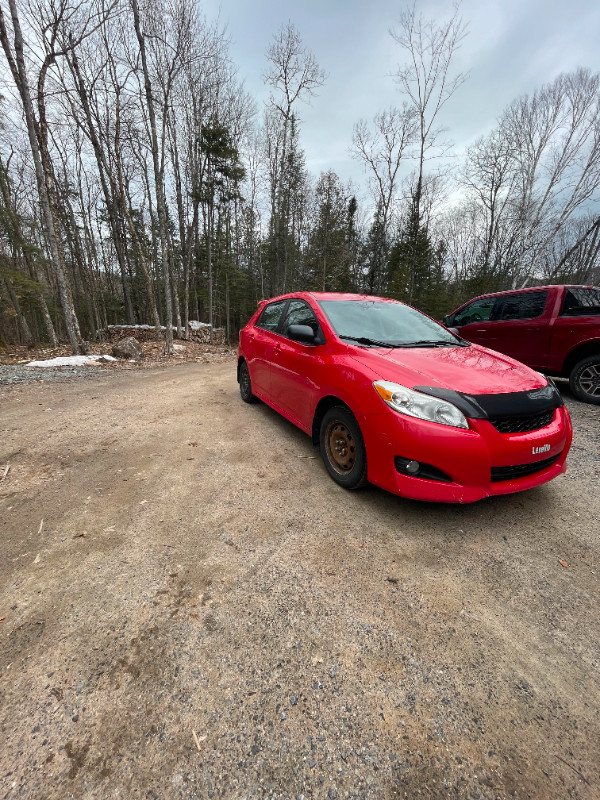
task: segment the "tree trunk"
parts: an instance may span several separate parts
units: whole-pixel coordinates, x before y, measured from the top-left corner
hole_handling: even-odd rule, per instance
[[[164,193],[163,176],[160,166],[155,110],[151,84],[146,56],[145,38],[141,30],[138,4],[137,0],[130,0],[134,17],[134,26],[139,46],[144,78],[144,85],[151,135],[151,145],[155,182],[156,197],[161,243],[162,266],[164,283],[166,318],[165,354],[169,355],[173,353],[172,301],[171,296],[167,241],[168,233],[168,226]]]
[[[59,249],[46,181],[46,176],[40,151],[39,127],[36,121],[26,72],[23,48],[23,40],[15,0],[8,0],[13,23],[14,41],[14,59],[10,47],[3,11],[0,6],[0,37],[12,75],[20,95],[24,111],[28,136],[34,164],[38,194],[41,208],[48,247],[58,285],[60,301],[63,311],[68,338],[74,354],[78,354],[80,347],[80,340],[76,315],[71,301]]]
[[[157,308],[153,283],[148,269],[144,252],[128,208],[123,182],[120,154],[115,151],[115,158],[118,175],[114,176],[107,162],[106,157],[94,127],[88,95],[84,85],[76,55],[73,50],[70,62],[73,73],[75,77],[79,96],[84,110],[87,125],[85,132],[93,147],[97,160],[102,166],[105,174],[108,178],[111,185],[112,198],[116,198],[121,210],[122,215],[126,222],[138,263],[144,278],[148,300],[154,325],[157,332],[157,336],[161,336],[161,326]],[[127,299],[125,272],[122,272],[124,295]],[[119,247],[120,237],[118,234],[115,239],[115,247]],[[120,231],[121,227],[114,208],[116,224]],[[130,314],[133,318],[133,308]]]
[[[31,278],[41,285],[42,282],[37,267],[31,258],[27,248],[24,246],[25,242],[20,220],[12,207],[8,183],[5,177],[5,170],[3,165],[0,161],[0,191],[8,217],[9,223],[12,228],[15,239],[18,241],[21,252]],[[52,347],[58,347],[58,342],[52,321],[42,289],[40,289],[37,298],[38,304],[43,317],[49,341]]]
[[[12,284],[9,278],[5,278],[4,282],[16,315],[19,327],[25,344],[28,345],[33,345],[33,338],[29,326],[25,317],[22,312],[20,305]]]

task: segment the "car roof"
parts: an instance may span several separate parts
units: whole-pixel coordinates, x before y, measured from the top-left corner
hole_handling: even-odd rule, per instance
[[[532,286],[516,289],[511,289],[495,292],[484,293],[474,297],[464,303],[463,305],[476,299],[508,295],[524,292],[530,292],[553,289],[573,288],[578,289],[597,289],[599,288],[592,285],[574,284],[550,284],[548,285]]]
[[[260,303],[271,302],[288,299],[299,298],[312,298],[317,301],[328,300],[338,300],[375,301],[400,303],[400,301],[382,297],[364,294],[347,293],[331,292],[299,291],[285,294],[265,300],[261,300]]]

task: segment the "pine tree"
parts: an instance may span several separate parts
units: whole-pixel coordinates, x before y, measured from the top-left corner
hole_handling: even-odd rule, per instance
[[[201,126],[199,148],[205,159],[205,170],[199,191],[193,196],[206,207],[205,228],[208,286],[209,323],[211,327],[211,338],[214,324],[214,275],[213,250],[215,235],[215,208],[217,203],[226,204],[240,197],[238,187],[246,172],[240,163],[238,148],[233,143],[229,129],[214,118],[210,124]]]

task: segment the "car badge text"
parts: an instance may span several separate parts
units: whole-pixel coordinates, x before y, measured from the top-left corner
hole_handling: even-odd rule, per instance
[[[551,448],[551,444],[543,444],[545,445],[537,446],[533,446],[532,449],[532,454],[536,454],[548,452]]]

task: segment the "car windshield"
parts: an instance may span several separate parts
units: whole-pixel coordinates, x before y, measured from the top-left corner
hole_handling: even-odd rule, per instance
[[[320,305],[339,338],[360,345],[386,347],[428,347],[461,346],[463,342],[436,322],[410,307],[400,303],[372,300],[322,300]]]

